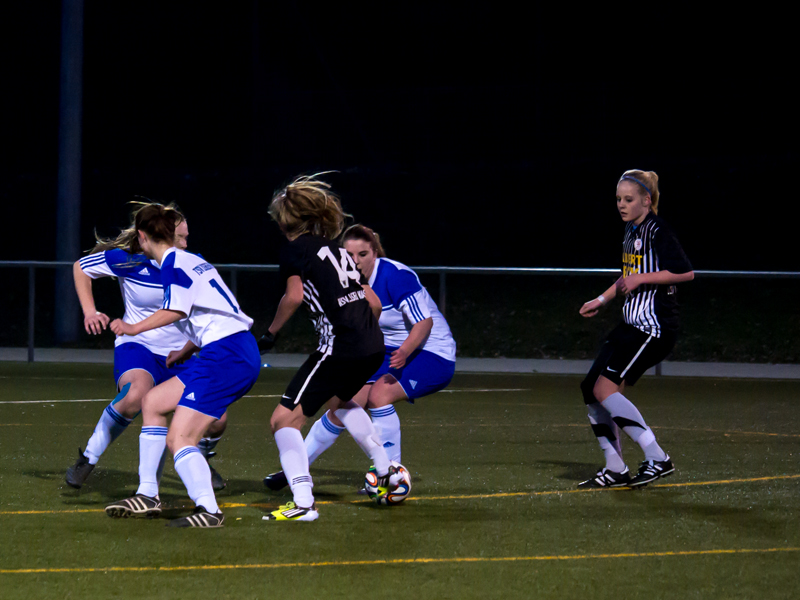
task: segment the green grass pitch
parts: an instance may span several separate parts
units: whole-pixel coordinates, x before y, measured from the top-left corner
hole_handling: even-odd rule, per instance
[[[403,458],[414,483],[410,499],[398,507],[375,507],[355,493],[370,463],[347,434],[311,468],[321,518],[315,523],[267,523],[260,517],[290,498],[288,491],[273,493],[262,486],[262,477],[278,468],[278,456],[267,422],[293,371],[266,369],[252,392],[230,408],[230,426],[213,463],[229,484],[217,497],[227,517],[222,530],[173,530],[163,520],[112,520],[103,513],[105,503],[130,495],[137,485],[139,419],[106,453],[83,489],[73,490],[63,482],[64,472],[88,438],[103,408],[113,393],[110,365],[0,364],[0,598],[171,598],[353,598],[357,597],[468,598],[800,598],[800,410],[800,382],[703,379],[645,378],[629,393],[678,467],[676,474],[642,490],[575,491],[575,483],[592,474],[603,458],[587,423],[576,376],[458,374],[447,391],[398,408],[403,428]],[[192,505],[169,461],[161,487],[167,517],[188,512]],[[627,439],[625,460],[635,471],[642,453]]]

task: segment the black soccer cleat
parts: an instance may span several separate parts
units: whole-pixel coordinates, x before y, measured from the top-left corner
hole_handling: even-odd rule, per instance
[[[216,528],[224,527],[224,515],[222,512],[216,513],[210,513],[207,509],[202,506],[196,506],[192,514],[188,516],[175,519],[168,522],[166,526],[173,527]]]
[[[668,455],[664,461],[645,460],[641,464],[637,474],[627,485],[632,488],[640,488],[660,478],[668,476],[675,472],[675,467]]]
[[[263,482],[266,487],[273,491],[278,491],[284,488],[288,485],[288,481],[283,471],[279,471],[271,474],[264,478]]]
[[[65,479],[66,483],[73,488],[80,489],[90,474],[96,466],[89,463],[81,448],[79,448],[79,456],[74,465],[68,468],[66,472]]]
[[[631,481],[631,477],[628,469],[621,473],[611,471],[603,467],[595,476],[585,481],[578,484],[578,488],[583,489],[589,489],[612,488],[628,486]]]
[[[116,502],[106,506],[105,511],[108,516],[115,518],[126,518],[130,517],[145,518],[151,518],[160,515],[161,511],[161,503],[158,496],[152,498],[141,494],[137,494],[132,497]]]

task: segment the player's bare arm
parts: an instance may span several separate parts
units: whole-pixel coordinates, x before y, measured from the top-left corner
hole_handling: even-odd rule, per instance
[[[193,354],[199,350],[199,347],[189,340],[181,350],[177,350],[170,351],[165,362],[167,369],[176,364],[181,364],[190,358]]]
[[[381,301],[369,285],[364,284],[362,287],[364,291],[365,296],[376,319],[379,319],[382,311]]]
[[[92,291],[92,281],[90,277],[84,273],[80,265],[80,261],[75,261],[73,268],[73,274],[76,290],[84,316],[84,326],[87,333],[96,335],[101,333],[108,326],[110,319],[107,315],[96,310],[95,304]]]
[[[160,309],[148,317],[136,324],[129,324],[120,319],[116,319],[110,323],[111,330],[117,335],[135,335],[171,324],[179,320],[186,318],[186,314],[180,311],[176,311],[167,309]]]
[[[280,301],[273,321],[269,328],[269,332],[275,336],[302,304],[304,295],[303,284],[301,278],[296,275],[292,275],[287,279],[286,292]]]
[[[401,346],[393,352],[390,361],[390,367],[394,369],[399,369],[404,367],[408,358],[428,337],[433,327],[433,318],[429,317],[413,325],[408,336]]]
[[[579,313],[582,316],[588,318],[595,316],[599,311],[599,309],[616,297],[618,285],[623,278],[621,276],[617,281],[599,296],[596,298],[587,302],[580,308]]]

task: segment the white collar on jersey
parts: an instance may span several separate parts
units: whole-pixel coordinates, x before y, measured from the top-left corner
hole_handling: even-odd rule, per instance
[[[380,257],[376,257],[375,263],[371,274],[368,281],[368,286],[373,287],[376,279],[381,259]]]

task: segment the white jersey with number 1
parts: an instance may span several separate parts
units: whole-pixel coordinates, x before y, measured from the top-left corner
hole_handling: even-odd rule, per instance
[[[196,345],[201,348],[213,342],[242,331],[249,331],[254,321],[241,311],[235,298],[214,267],[201,257],[175,248],[169,248],[162,257],[161,269],[164,292],[163,308],[185,313],[187,317],[176,322],[178,329]]]

